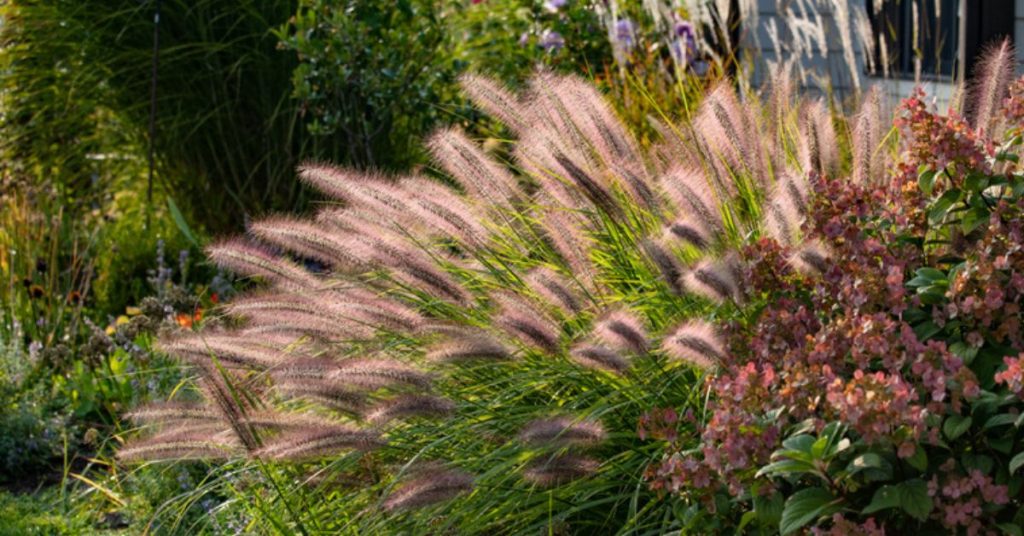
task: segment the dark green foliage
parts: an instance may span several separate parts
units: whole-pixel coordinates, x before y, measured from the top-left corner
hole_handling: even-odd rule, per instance
[[[156,122],[159,186],[175,197],[197,220],[216,230],[235,224],[241,214],[267,207],[293,205],[299,194],[291,175],[304,146],[296,118],[297,110],[289,98],[293,57],[277,50],[277,41],[269,30],[292,16],[296,2],[285,0],[254,0],[237,2],[163,1],[160,25],[161,44]],[[120,1],[27,0],[4,7],[5,78],[10,114],[3,123],[12,160],[44,177],[55,171],[60,184],[68,185],[70,195],[79,195],[91,185],[91,178],[107,157],[143,159],[149,115],[154,2]],[[135,180],[146,181],[142,173]]]
[[[453,114],[449,108],[457,99],[453,80],[463,65],[454,58],[443,18],[443,3],[420,0],[404,0],[396,3],[384,0],[352,0],[341,2],[318,0],[302,0],[295,17],[277,31],[282,47],[294,53],[299,62],[292,75],[294,97],[301,103],[303,122],[333,160],[346,162],[357,167],[400,169],[424,160],[419,140],[438,121]]]

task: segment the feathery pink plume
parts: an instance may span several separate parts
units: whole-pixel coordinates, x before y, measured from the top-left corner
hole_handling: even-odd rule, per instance
[[[818,275],[826,273],[830,267],[829,261],[830,255],[828,248],[819,240],[815,239],[804,243],[791,254],[787,260],[792,267],[798,272],[810,275]]]
[[[261,277],[287,288],[293,289],[305,289],[314,288],[320,285],[319,278],[292,262],[283,259],[243,239],[232,239],[207,247],[206,252],[209,258],[217,265],[227,270],[241,275]]]
[[[133,441],[118,450],[117,456],[121,461],[155,460],[218,459],[226,459],[236,457],[244,453],[229,434],[219,433],[206,427],[192,427],[186,426],[168,430],[141,440]]]
[[[430,387],[431,380],[429,375],[411,366],[396,360],[385,358],[353,358],[337,362],[337,369],[328,372],[326,379],[349,384],[356,387],[372,389],[402,385],[424,388]]]
[[[252,454],[257,457],[279,460],[304,460],[335,456],[351,450],[365,451],[374,449],[384,444],[376,433],[342,425],[334,424],[286,431]]]
[[[459,79],[460,86],[472,102],[484,112],[500,120],[514,132],[519,133],[526,130],[527,124],[520,111],[522,106],[516,97],[503,85],[490,78],[472,74],[463,74]]]
[[[533,269],[527,274],[525,281],[530,289],[540,297],[550,304],[558,307],[565,313],[570,315],[580,313],[583,307],[581,299],[572,282],[567,278],[547,267],[542,266]]]
[[[581,193],[587,198],[594,207],[602,211],[610,217],[617,219],[622,217],[623,210],[619,202],[613,194],[610,186],[602,176],[586,169],[564,153],[555,154],[557,165],[553,170],[561,179],[569,182],[578,188]]]
[[[677,209],[681,215],[693,221],[699,222],[711,234],[719,234],[723,226],[720,205],[718,200],[703,173],[697,170],[686,167],[677,167],[662,176],[660,182],[664,193]]]
[[[734,268],[730,266],[726,259],[714,260],[705,259],[684,274],[681,280],[683,288],[687,291],[704,297],[715,302],[722,302],[726,300],[740,301],[741,295],[739,284]]]
[[[685,215],[673,222],[666,225],[664,228],[661,239],[662,243],[670,243],[674,241],[679,241],[683,243],[689,244],[699,249],[707,248],[710,244],[712,239],[712,233],[701,220]]]
[[[277,431],[291,429],[304,429],[331,426],[337,423],[311,413],[286,413],[275,411],[263,411],[243,417],[243,422],[248,425],[257,428]]]
[[[593,335],[608,346],[620,351],[642,354],[647,352],[649,345],[647,332],[641,320],[630,311],[623,309],[608,312],[602,315],[594,324]]]
[[[174,402],[159,402],[144,405],[128,413],[127,417],[136,423],[149,424],[160,424],[194,422],[208,422],[219,423],[221,429],[225,427],[221,415],[213,408],[205,404]]]
[[[524,478],[529,482],[541,487],[549,487],[561,485],[590,475],[596,472],[600,465],[595,459],[571,454],[566,454],[553,457],[546,457],[533,462],[524,470]]]
[[[615,351],[602,346],[584,344],[574,347],[570,352],[570,357],[575,361],[581,365],[588,368],[605,370],[617,374],[623,373],[630,365],[629,361]]]
[[[455,404],[448,399],[429,395],[410,394],[400,396],[387,400],[370,410],[365,416],[366,421],[375,425],[379,425],[395,419],[402,419],[412,417],[442,417],[451,414],[455,408]]]
[[[507,170],[490,160],[477,145],[468,139],[462,132],[455,130],[442,130],[432,136],[428,142],[428,146],[438,165],[447,171],[466,191],[470,197],[491,207],[497,208],[510,206],[513,200],[519,197],[519,189],[517,181]]]
[[[878,153],[878,147],[881,142],[882,136],[881,102],[878,88],[873,86],[866,95],[862,103],[857,117],[852,139],[852,178],[856,183],[864,185],[875,184],[883,178],[885,161],[884,154]]]
[[[619,162],[612,162],[610,165],[613,181],[622,186],[624,191],[629,194],[631,199],[636,203],[656,215],[660,214],[662,208],[657,195],[652,187],[651,181],[645,169],[640,164],[626,164]]]
[[[538,208],[541,212],[538,216],[543,226],[545,233],[554,248],[565,261],[567,266],[579,281],[588,287],[592,286],[596,276],[596,272],[590,259],[589,252],[591,245],[591,240],[584,231],[584,226],[576,214],[562,211],[555,205],[543,205]],[[550,202],[549,198],[543,200]]]
[[[692,320],[684,323],[664,338],[661,348],[670,358],[687,362],[699,368],[708,370],[713,368],[725,358],[724,344],[716,330],[711,324],[697,320]]]
[[[838,142],[829,109],[822,101],[818,100],[803,107],[798,150],[803,173],[817,172],[829,176],[834,176],[839,170]]]
[[[680,284],[680,280],[683,268],[677,256],[659,240],[653,240],[649,239],[641,242],[641,247],[648,258],[659,271],[663,279],[674,293],[681,294],[684,289]]]
[[[596,150],[601,159],[606,163],[616,161],[625,164],[638,164],[642,162],[638,145],[602,96],[593,85],[577,77],[564,76],[556,80],[554,92],[581,133]]]
[[[291,217],[275,217],[254,222],[248,229],[256,237],[268,243],[309,258],[325,263],[340,271],[348,273],[365,271],[367,267],[364,259],[351,255],[341,242],[337,241],[335,236],[325,231],[323,227]]]
[[[981,59],[975,71],[974,82],[969,92],[969,108],[968,112],[972,125],[978,130],[989,136],[993,135],[998,119],[998,112],[1001,107],[1009,85],[1013,77],[1015,56],[1013,47],[1010,38],[1006,38],[998,44],[988,49],[982,54]]]
[[[248,322],[246,330],[261,329],[265,332],[284,334],[293,334],[300,333],[305,334],[328,341],[365,340],[373,337],[374,331],[370,326],[354,322],[346,322],[336,317],[311,309],[300,309],[272,308],[250,308],[243,312]]]
[[[468,246],[481,247],[486,245],[489,233],[483,224],[483,220],[463,198],[442,184],[423,178],[404,179],[400,184],[411,198],[410,208],[418,216],[428,231],[441,232],[452,238],[456,239]]]
[[[701,137],[710,156],[724,159],[734,172],[743,171],[754,178],[762,180],[769,175],[763,160],[760,137],[754,134],[754,120],[740,103],[735,91],[729,83],[721,82],[704,98],[694,124],[695,130]]]
[[[170,339],[158,341],[158,349],[191,363],[203,365],[215,359],[247,367],[260,368],[269,368],[280,362],[287,356],[282,350],[260,345],[258,341],[244,340],[230,334],[191,334],[176,336]]]
[[[307,377],[284,377],[275,379],[275,389],[283,395],[294,398],[299,398],[322,405],[322,406],[358,416],[363,414],[368,406],[365,393],[353,390],[351,386],[337,382]]]
[[[782,245],[790,245],[799,241],[800,233],[804,218],[798,206],[794,200],[791,192],[787,191],[785,183],[777,183],[766,204],[764,216],[765,231]]]
[[[473,480],[471,476],[461,471],[443,470],[428,470],[421,475],[409,481],[404,483],[392,492],[383,503],[384,508],[389,511],[399,511],[426,506],[448,500],[471,490],[473,486]]]
[[[494,359],[503,360],[511,357],[511,353],[504,345],[482,332],[478,333],[470,333],[458,332],[450,339],[437,344],[430,347],[426,354],[426,360],[434,362],[458,362],[476,359]]]
[[[299,167],[299,178],[325,193],[356,207],[365,209],[388,221],[401,221],[407,210],[406,200],[392,179],[380,175],[364,174],[324,164],[306,163]]]
[[[543,444],[555,446],[592,446],[600,443],[606,439],[606,432],[600,422],[583,420],[567,416],[555,417],[535,420],[526,425],[517,438],[522,442],[529,444]]]
[[[559,325],[521,296],[505,291],[494,294],[494,300],[498,305],[498,312],[495,318],[495,324],[526,345],[536,348],[553,355],[558,353],[560,346],[560,329]]]

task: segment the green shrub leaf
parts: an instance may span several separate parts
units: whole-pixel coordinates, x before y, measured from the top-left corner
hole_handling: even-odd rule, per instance
[[[1020,452],[1013,457],[1010,461],[1009,466],[1009,470],[1011,474],[1015,473],[1017,469],[1024,465],[1024,452]]]
[[[945,420],[943,427],[943,432],[949,440],[954,440],[968,431],[972,423],[972,418],[968,416],[952,415]]]
[[[932,499],[929,495],[926,482],[920,479],[914,479],[899,484],[900,496],[900,502],[903,510],[918,520],[925,520],[934,507]]]
[[[926,471],[928,464],[928,460],[927,455],[922,447],[918,445],[914,453],[910,458],[906,459],[907,463],[919,471],[923,472]]]
[[[873,513],[883,509],[896,508],[900,506],[899,492],[896,485],[886,485],[878,489],[873,496],[871,502],[861,513],[868,514]]]
[[[895,485],[887,485],[880,488],[875,492],[871,502],[861,513],[868,514],[887,509],[896,508],[902,508],[906,513],[919,520],[924,520],[933,508],[933,502],[927,491],[927,485],[922,479],[914,479]]]
[[[786,500],[779,527],[782,535],[790,534],[802,528],[816,519],[822,516],[831,514],[839,510],[839,501],[827,490],[820,488],[808,488],[796,492]]]

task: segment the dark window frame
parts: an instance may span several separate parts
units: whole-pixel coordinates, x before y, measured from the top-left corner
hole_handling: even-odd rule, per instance
[[[1006,37],[1014,37],[1015,0],[942,0],[938,19],[936,18],[935,0],[882,0],[880,10],[876,13],[874,8],[875,0],[864,0],[872,35],[873,70],[865,64],[866,75],[881,77],[888,71],[882,65],[881,42],[885,40],[889,58],[889,77],[895,79],[913,80],[915,76],[915,44],[913,40],[913,5],[917,3],[918,13],[919,37],[921,43],[921,81],[951,81],[960,75],[960,62],[968,76],[973,72],[980,54],[988,47]],[[965,35],[961,59],[959,35],[962,30]],[[960,22],[960,2],[964,2],[965,20]]]

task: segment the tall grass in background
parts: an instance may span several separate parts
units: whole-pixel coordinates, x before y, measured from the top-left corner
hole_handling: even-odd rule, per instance
[[[234,2],[162,2],[160,63],[156,111],[157,187],[178,201],[192,220],[216,231],[263,207],[289,207],[300,197],[292,178],[294,167],[307,142],[296,105],[290,98],[294,56],[280,52],[271,30],[295,14],[295,1],[266,0]],[[41,176],[51,174],[69,187],[69,198],[81,194],[93,175],[106,180],[107,174],[67,164],[68,156],[80,162],[111,152],[144,155],[149,121],[154,2],[55,1],[14,1],[3,6],[4,119],[6,158]],[[127,144],[86,144],[78,141],[97,131],[96,118],[111,115]]]

